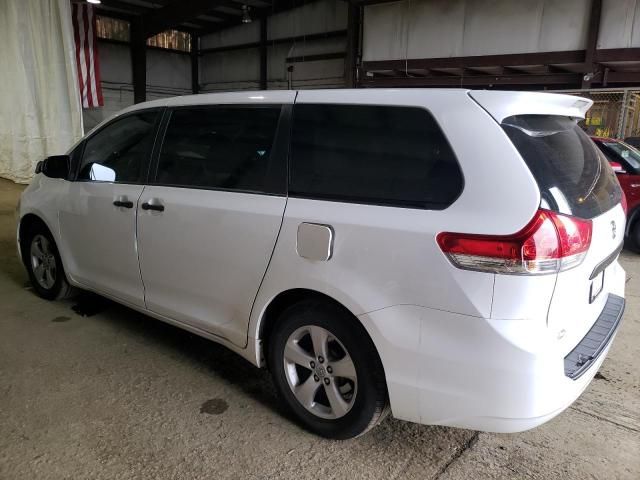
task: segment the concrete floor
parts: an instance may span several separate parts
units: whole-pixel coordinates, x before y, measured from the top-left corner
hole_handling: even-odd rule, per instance
[[[86,318],[72,311],[73,302],[48,302],[35,297],[14,251],[14,209],[21,187],[0,179],[0,479],[63,479],[196,478],[229,479],[269,478],[466,479],[501,478],[640,479],[640,257],[625,252],[621,259],[629,275],[627,312],[616,342],[595,381],[572,407],[546,425],[522,434],[500,435],[406,423],[389,418],[362,439],[335,443],[310,435],[285,418],[278,407],[267,371],[261,371],[219,346],[108,301],[101,312]]]

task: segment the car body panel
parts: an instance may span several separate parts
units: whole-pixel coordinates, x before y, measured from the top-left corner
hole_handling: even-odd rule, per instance
[[[615,208],[592,219],[593,230],[590,248],[581,264],[574,268],[559,273],[552,301],[549,308],[548,325],[552,335],[558,338],[560,347],[566,356],[585,335],[604,307],[609,293],[619,293],[620,279],[624,274],[616,259],[607,267],[603,273],[592,279],[592,274],[599,264],[620,249],[623,242],[624,230],[626,219],[622,208],[619,203]],[[600,288],[602,289],[595,299],[590,299],[590,291],[596,292]]]
[[[138,220],[140,267],[145,288],[146,307],[155,313],[178,320],[227,339],[241,347],[246,347],[246,327],[253,302],[265,272],[278,235],[286,202],[285,196],[277,196],[150,185],[145,188],[140,201],[158,200],[165,207],[165,211],[140,210]]]
[[[136,232],[136,222],[137,204],[144,186],[103,182],[67,182],[68,192],[60,198],[58,212],[60,227],[61,247],[66,253],[67,262],[66,271],[77,283],[95,290],[103,292],[134,305],[144,306],[144,291],[138,263],[138,246]],[[135,208],[116,207],[113,203],[116,199],[131,201]]]

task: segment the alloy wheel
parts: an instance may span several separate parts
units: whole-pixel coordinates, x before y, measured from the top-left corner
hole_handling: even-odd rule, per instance
[[[358,381],[355,366],[349,353],[342,343],[330,331],[318,326],[310,325],[298,328],[287,339],[283,355],[285,375],[290,388],[298,402],[307,410],[320,418],[329,419],[338,419],[347,414],[353,406],[357,392]]]
[[[32,270],[36,280],[41,287],[48,290],[52,288],[56,282],[57,268],[57,262],[50,242],[43,234],[37,234],[32,238],[30,249],[30,257]]]

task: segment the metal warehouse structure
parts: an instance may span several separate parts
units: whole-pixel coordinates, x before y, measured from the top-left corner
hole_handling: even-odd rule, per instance
[[[460,87],[577,88],[627,86],[640,84],[640,6],[637,1],[621,0],[407,0],[391,2],[383,0],[327,0],[312,2],[296,0],[196,0],[182,1],[160,0],[103,0],[98,13],[130,21],[131,28],[131,51],[136,102],[145,98],[146,70],[144,66],[146,38],[171,28],[187,31],[194,37],[192,53],[193,91],[207,90],[211,62],[228,71],[215,77],[216,82],[229,84],[252,83],[251,87],[267,88],[276,75],[272,63],[303,63],[327,66],[344,64],[344,86],[389,87],[455,86]],[[277,51],[293,50],[292,55],[277,55]]]
[[[445,87],[567,90],[593,97],[600,109],[592,130],[621,135],[638,134],[638,92],[629,88],[640,86],[640,0],[381,0],[103,0],[97,11],[104,21],[110,19],[121,25],[107,25],[101,32],[100,56],[104,67],[105,108],[98,112],[84,112],[88,128],[109,114],[135,102],[166,96],[203,92],[256,89],[364,87]],[[173,29],[188,35],[180,44],[177,31],[167,42],[167,30]],[[119,27],[125,35],[113,35]],[[164,42],[158,41],[158,34],[166,36]]]

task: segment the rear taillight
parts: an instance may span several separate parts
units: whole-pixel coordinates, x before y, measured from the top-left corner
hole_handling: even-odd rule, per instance
[[[574,267],[581,263],[590,245],[592,229],[592,221],[559,214],[548,210],[539,209],[529,224],[516,234],[501,236],[441,232],[437,237],[438,245],[454,265],[463,269],[505,274],[537,274],[554,273]]]
[[[628,205],[626,197],[626,193],[622,192],[621,197],[621,205],[626,216],[628,213]]]

